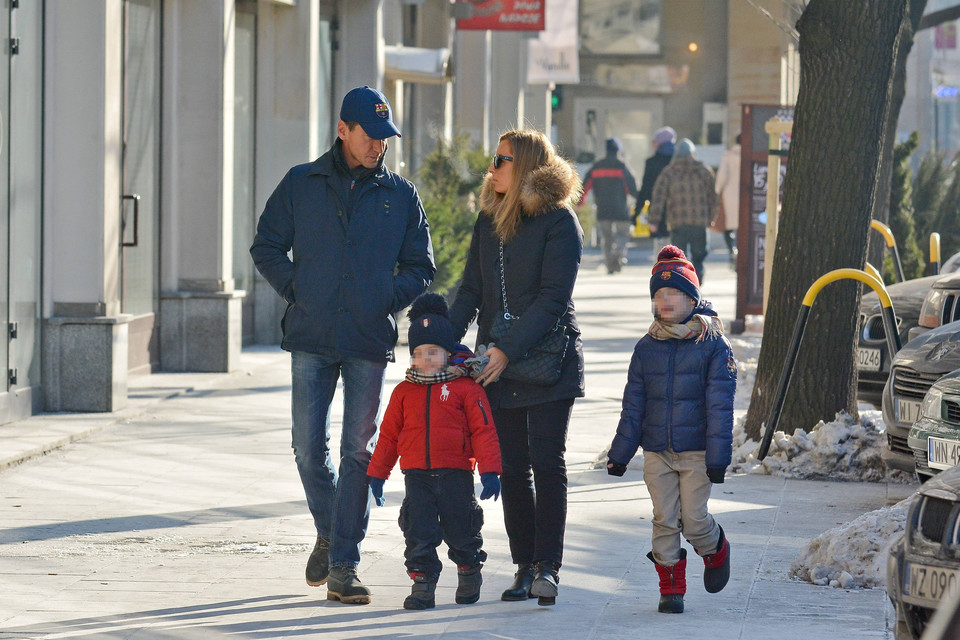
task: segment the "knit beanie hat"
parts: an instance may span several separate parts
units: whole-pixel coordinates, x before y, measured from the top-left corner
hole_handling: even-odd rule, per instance
[[[695,152],[695,144],[690,140],[685,138],[678,142],[673,157],[680,158],[693,155]]]
[[[683,250],[674,245],[667,245],[660,250],[657,261],[653,268],[650,283],[650,294],[652,298],[656,291],[664,287],[670,287],[680,290],[698,303],[702,300],[699,288],[700,280],[692,264],[688,261]]]
[[[656,131],[653,136],[653,142],[657,144],[672,143],[676,141],[676,134],[675,130],[668,126],[664,126]]]
[[[407,314],[411,322],[408,334],[409,349],[412,355],[416,347],[425,344],[436,344],[452,354],[456,351],[457,344],[454,338],[454,331],[448,315],[448,307],[444,297],[434,293],[425,293],[418,297],[411,306]]]
[[[610,137],[605,142],[605,146],[607,155],[614,155],[622,150],[622,145],[617,137]]]

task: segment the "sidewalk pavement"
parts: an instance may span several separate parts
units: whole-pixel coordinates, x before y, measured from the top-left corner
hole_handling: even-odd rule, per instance
[[[499,504],[485,500],[485,581],[480,603],[467,606],[453,604],[457,573],[449,560],[441,577],[435,610],[411,613],[400,608],[410,583],[403,570],[403,539],[396,522],[403,495],[402,475],[396,470],[385,486],[386,507],[373,507],[359,575],[374,590],[373,604],[361,606],[326,601],[326,587],[309,588],[302,570],[315,538],[289,444],[289,355],[274,347],[245,348],[240,370],[227,374],[155,374],[132,379],[130,407],[110,415],[44,415],[0,427],[0,638],[213,638],[239,635],[250,638],[627,638],[632,637],[789,638],[892,638],[893,613],[883,590],[842,590],[793,581],[786,576],[791,563],[812,536],[909,495],[914,486],[789,480],[775,477],[739,475],[716,487],[710,505],[731,541],[732,577],[725,591],[711,596],[701,588],[702,562],[689,551],[687,612],[680,616],[657,613],[657,576],[645,555],[649,549],[652,508],[639,471],[615,479],[592,465],[615,433],[626,368],[633,346],[651,320],[648,283],[653,254],[633,247],[623,273],[607,276],[598,252],[587,252],[575,295],[585,346],[588,393],[575,404],[568,442],[569,511],[560,593],[556,607],[498,600],[513,573]],[[710,258],[703,290],[728,327],[735,309],[735,278],[721,253]],[[408,365],[403,350],[399,362],[388,366],[385,398]]]

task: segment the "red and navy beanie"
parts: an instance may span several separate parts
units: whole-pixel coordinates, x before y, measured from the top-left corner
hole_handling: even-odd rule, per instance
[[[674,245],[667,245],[660,250],[657,261],[653,268],[650,283],[650,292],[651,298],[659,288],[671,287],[679,290],[691,297],[695,302],[699,303],[701,299],[699,287],[700,281],[692,263],[688,261],[683,250]]]
[[[408,332],[408,342],[411,355],[416,347],[425,344],[434,344],[440,346],[452,354],[457,350],[457,343],[454,337],[453,328],[448,316],[448,307],[444,297],[434,293],[425,293],[417,298],[410,307],[407,315],[411,322]]]

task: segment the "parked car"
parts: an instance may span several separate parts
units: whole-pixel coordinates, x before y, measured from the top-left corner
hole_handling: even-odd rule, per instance
[[[883,457],[889,467],[909,472],[916,471],[914,452],[908,442],[909,431],[920,415],[921,407],[928,391],[941,377],[960,368],[960,321],[943,325],[916,337],[900,350],[893,360],[891,373],[884,388],[882,402],[883,419],[886,426],[887,444]]]
[[[887,351],[885,330],[879,296],[871,290],[862,295],[860,306],[860,331],[858,336],[857,357],[858,381],[857,394],[858,400],[870,403],[877,407],[881,406],[883,389],[889,376],[891,359]],[[901,344],[907,344],[910,330],[917,326],[924,301],[942,275],[921,278],[886,286],[896,318]]]
[[[910,337],[912,338],[928,330],[960,319],[960,273],[950,273],[939,277],[934,283],[923,301],[917,323],[917,328],[911,330]]]
[[[910,504],[904,535],[890,548],[887,565],[887,594],[897,613],[896,640],[919,639],[941,601],[950,602],[960,586],[960,552],[957,548],[957,533],[960,526],[960,468],[955,467],[936,476],[922,485]]]
[[[960,370],[956,370],[940,378],[927,392],[921,405],[918,419],[910,429],[907,441],[913,451],[918,478],[923,482],[943,470],[960,465]]]

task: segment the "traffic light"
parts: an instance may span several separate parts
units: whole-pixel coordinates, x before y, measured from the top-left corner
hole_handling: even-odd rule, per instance
[[[557,85],[553,90],[551,96],[551,107],[554,112],[562,108],[563,98],[562,85]]]

